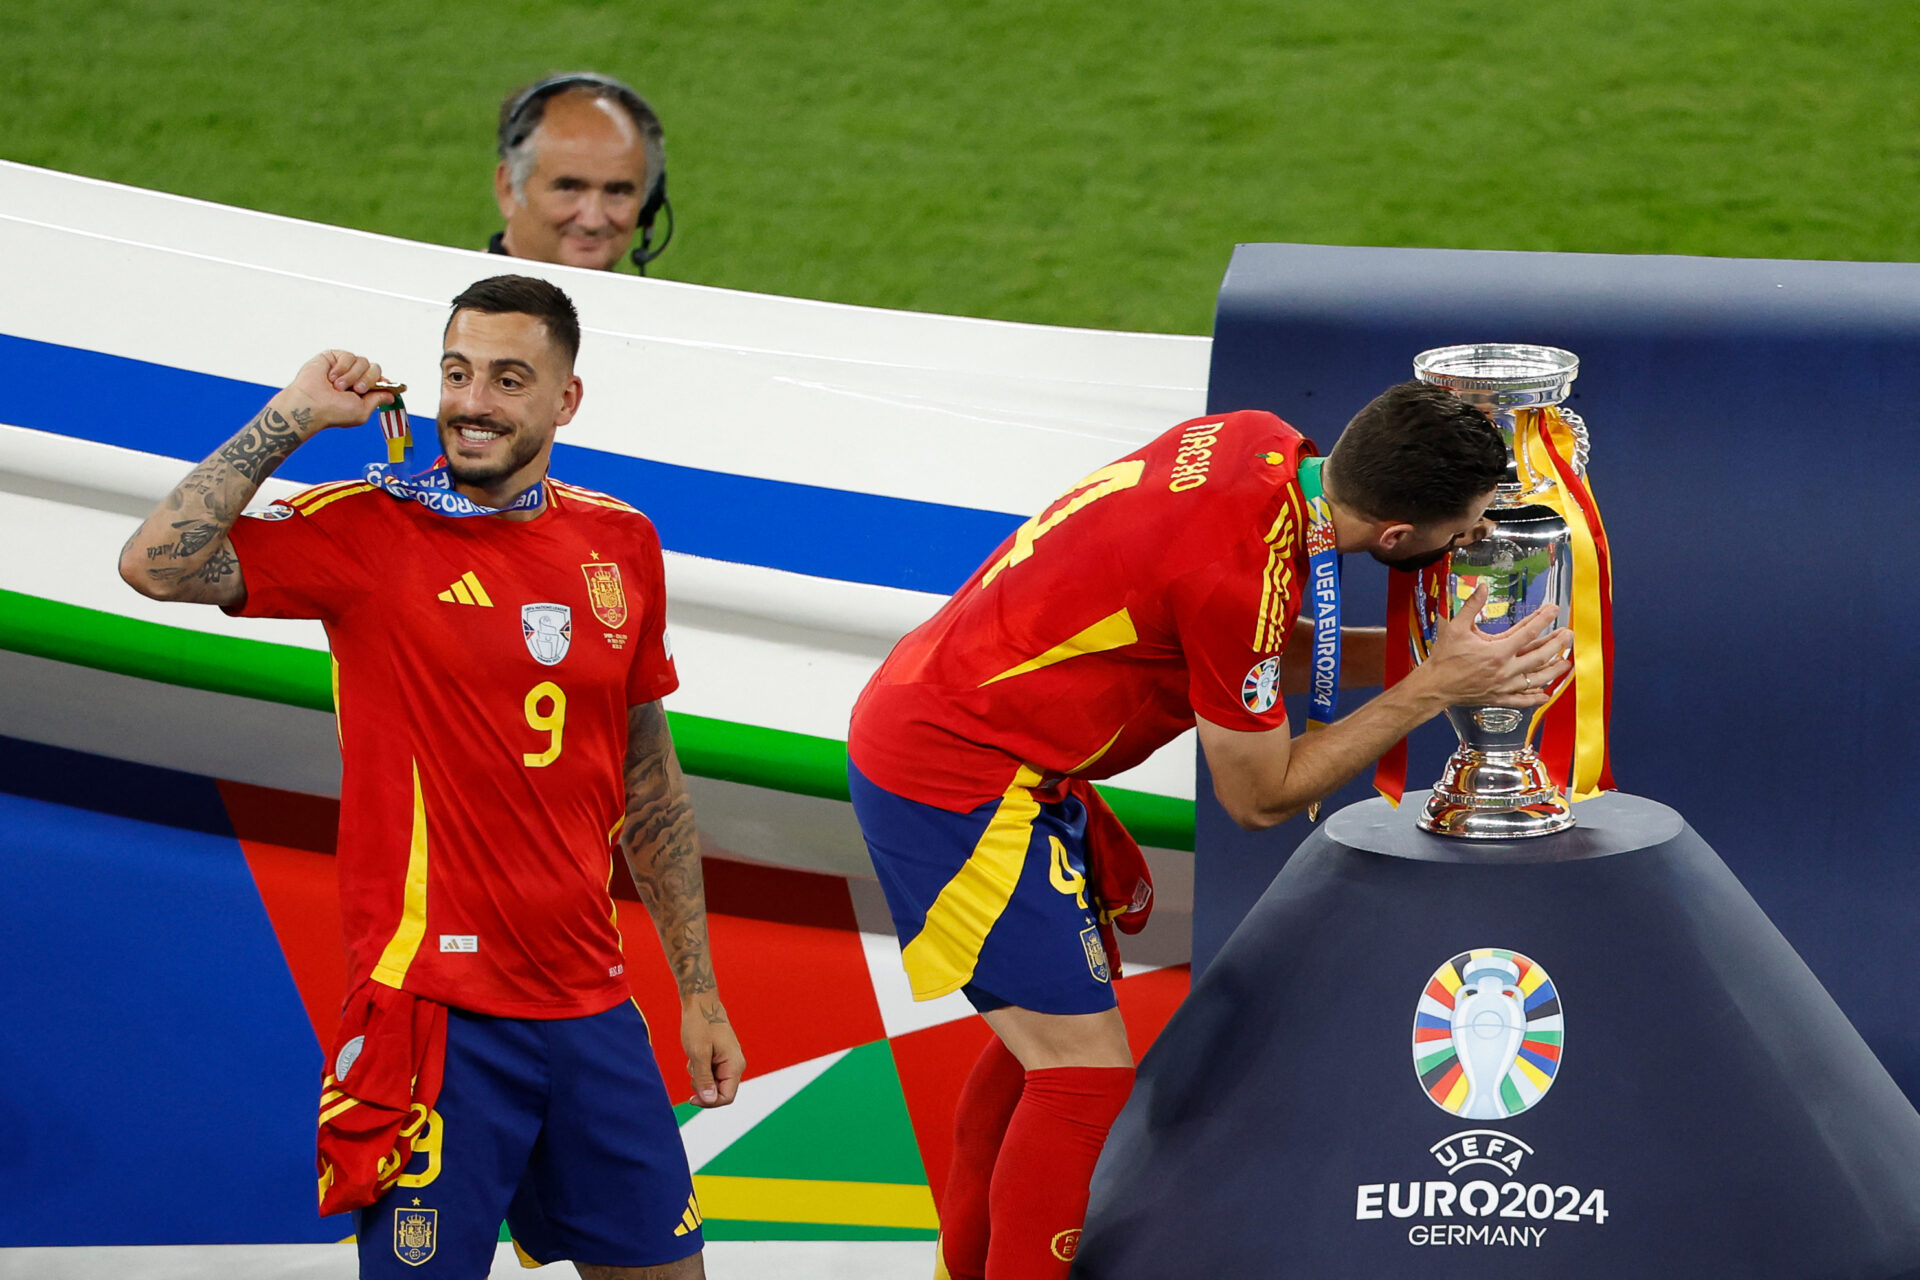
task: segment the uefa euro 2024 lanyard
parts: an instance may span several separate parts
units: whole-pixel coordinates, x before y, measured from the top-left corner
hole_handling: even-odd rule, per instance
[[[1336,718],[1341,650],[1341,565],[1336,546],[1330,506],[1325,496],[1321,478],[1322,458],[1303,458],[1297,471],[1307,515],[1306,541],[1309,565],[1309,603],[1312,609],[1313,637],[1307,728],[1309,733],[1327,727]],[[1318,799],[1308,805],[1309,820],[1317,821],[1321,806]]]
[[[387,445],[388,462],[367,465],[365,480],[398,499],[415,501],[438,514],[456,517],[487,516],[540,508],[544,501],[544,481],[536,483],[502,508],[481,506],[453,489],[449,468],[444,464],[413,475],[404,474],[413,457],[413,439],[409,418],[400,394],[406,389],[404,384],[381,384],[375,389],[388,390],[394,395],[391,403],[379,410],[379,420]]]

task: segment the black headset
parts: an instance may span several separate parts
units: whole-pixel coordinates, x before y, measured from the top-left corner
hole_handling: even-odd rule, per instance
[[[539,81],[521,91],[502,106],[497,136],[497,154],[504,161],[509,151],[523,143],[540,121],[532,109],[555,95],[570,88],[587,86],[605,90],[618,101],[645,135],[649,119],[660,130],[658,115],[642,97],[625,83],[611,77],[590,72],[560,74]],[[667,193],[667,176],[663,159],[659,173],[653,174],[637,220],[640,244],[629,254],[639,274],[646,275],[646,264],[661,255],[672,241],[675,217]],[[656,218],[665,214],[665,232],[657,248],[651,243]]]

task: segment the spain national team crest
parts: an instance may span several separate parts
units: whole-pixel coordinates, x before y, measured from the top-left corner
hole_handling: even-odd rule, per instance
[[[1110,981],[1110,972],[1107,956],[1097,927],[1090,927],[1081,931],[1080,935],[1089,969],[1096,980],[1103,983]]]
[[[1272,656],[1254,665],[1248,672],[1243,682],[1242,695],[1244,705],[1255,714],[1264,713],[1272,708],[1279,699],[1281,660],[1278,656]]]
[[[570,648],[572,635],[570,606],[553,603],[524,604],[521,611],[524,637],[529,651],[536,660],[544,665],[555,665],[565,658]]]
[[[596,562],[581,565],[586,581],[591,607],[596,618],[606,627],[618,628],[624,624],[628,613],[627,603],[619,570],[617,564]]]
[[[433,1257],[437,1246],[437,1208],[402,1207],[395,1211],[394,1226],[394,1252],[401,1261],[411,1266],[421,1266]]]

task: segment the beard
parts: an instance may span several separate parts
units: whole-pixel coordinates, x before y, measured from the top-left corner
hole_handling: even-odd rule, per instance
[[[463,416],[448,420],[440,426],[442,452],[446,456],[449,474],[456,483],[484,488],[510,477],[528,464],[538,455],[541,442],[515,430],[510,424],[489,417]],[[484,427],[504,432],[503,439],[507,447],[499,456],[484,460],[467,460],[458,456],[455,446],[461,426]]]
[[[1444,546],[1433,551],[1393,559],[1389,559],[1376,553],[1371,553],[1376,560],[1395,572],[1413,573],[1432,565],[1449,555],[1456,548],[1452,546]]]

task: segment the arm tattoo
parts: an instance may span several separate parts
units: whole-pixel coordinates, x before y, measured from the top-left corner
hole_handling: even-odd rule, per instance
[[[639,893],[653,918],[683,998],[716,991],[709,945],[703,880],[697,832],[663,711],[657,701],[628,709],[629,731],[626,765],[626,820],[620,841]],[[706,1011],[710,1021],[726,1021],[716,1005]]]
[[[307,409],[295,409],[292,421],[269,405],[218,451],[215,457],[229,466],[241,476],[258,484],[289,454],[301,443],[302,438],[297,428],[309,422],[312,414]]]
[[[237,573],[239,568],[237,556],[230,547],[222,546],[193,577],[200,582],[210,584],[219,584]]]
[[[193,470],[173,489],[122,550],[123,574],[150,593],[165,598],[230,603],[242,592],[239,562],[227,539],[228,532],[263,480],[302,443],[313,413],[302,406],[285,415],[270,403],[233,437]]]
[[[224,531],[219,524],[209,521],[182,521],[173,523],[172,528],[181,530],[179,541],[169,553],[177,557],[191,557],[221,537]],[[154,554],[154,549],[150,548],[149,555]]]

